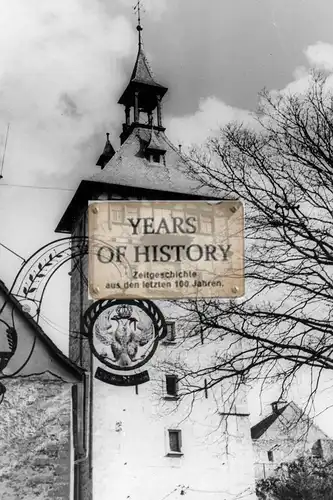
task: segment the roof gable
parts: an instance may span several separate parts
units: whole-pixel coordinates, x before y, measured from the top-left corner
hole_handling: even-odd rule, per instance
[[[251,435],[252,439],[258,439],[268,430],[284,411],[288,405],[287,403],[287,405],[279,410],[279,412],[273,412],[262,420],[252,427],[251,428]]]
[[[59,349],[30,315],[22,309],[20,302],[9,291],[2,281],[0,281],[0,304],[4,306],[1,317],[2,322],[0,326],[6,330],[6,323],[11,327],[13,324],[17,334],[17,345],[8,363],[3,372],[10,377],[14,372],[18,376],[25,376],[48,373],[65,381],[71,382],[80,381],[84,378],[85,371],[76,365],[66,356]]]
[[[251,436],[253,440],[261,439],[268,440],[299,439],[300,436],[307,436],[307,439],[313,440],[316,439],[330,439],[317,425],[313,423],[312,419],[303,412],[294,402],[290,402],[277,411],[274,411],[251,428]]]

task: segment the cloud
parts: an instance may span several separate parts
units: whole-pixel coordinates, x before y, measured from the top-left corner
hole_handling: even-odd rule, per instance
[[[316,44],[308,46],[304,52],[310,65],[318,69],[325,70],[330,72],[333,71],[333,45],[319,41]]]
[[[4,48],[0,53],[0,134],[3,138],[8,122],[10,127],[5,166],[6,180],[17,181],[18,175],[21,183],[30,183],[36,179],[52,181],[52,177],[81,175],[93,165],[100,148],[104,146],[104,133],[119,125],[121,109],[117,105],[118,95],[128,76],[124,74],[120,63],[123,58],[135,52],[136,38],[134,27],[123,16],[113,16],[105,10],[100,0],[74,0],[42,2],[38,0],[12,0],[3,6],[0,18],[0,46]]]
[[[213,96],[201,100],[198,109],[194,114],[181,117],[167,117],[166,122],[171,140],[176,144],[181,144],[187,147],[193,144],[201,144],[210,136],[215,134],[217,130],[231,121],[235,121],[248,122],[252,120],[250,111],[245,110],[227,105],[226,103]]]
[[[304,93],[308,88],[311,81],[311,73],[313,70],[327,72],[326,89],[333,89],[333,45],[318,41],[317,43],[310,45],[304,50],[304,54],[307,60],[307,66],[300,66],[295,69],[293,73],[293,80],[286,85],[282,90],[272,90],[272,92],[291,93]]]
[[[244,122],[254,124],[253,115],[249,110],[233,107],[213,96],[211,96],[200,100],[197,111],[190,115],[179,117],[167,117],[166,121],[170,138],[177,144],[182,144],[187,147],[193,144],[203,144],[208,137],[216,134],[221,127],[232,121]],[[300,93],[305,91],[308,87],[310,80],[311,69],[322,70],[333,73],[333,45],[322,42],[318,42],[308,46],[304,51],[307,61],[307,66],[300,66],[295,69],[292,76],[294,78],[282,89],[272,89],[270,93]],[[327,87],[333,89],[333,74],[328,76]]]

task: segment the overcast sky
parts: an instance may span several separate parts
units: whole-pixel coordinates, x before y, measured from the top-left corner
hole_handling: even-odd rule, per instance
[[[137,45],[136,21],[132,8],[133,0],[11,0],[1,2],[0,31],[0,152],[2,156],[6,129],[10,125],[3,176],[0,182],[0,241],[26,258],[40,246],[55,238],[54,230],[81,178],[97,171],[95,163],[104,145],[106,131],[110,132],[113,145],[118,148],[123,111],[117,102],[128,80],[136,57]],[[232,119],[245,119],[256,106],[258,92],[264,87],[270,89],[299,88],[312,67],[333,71],[333,3],[328,0],[167,0],[146,0],[142,17],[144,45],[157,79],[170,88],[163,105],[168,136],[177,144],[200,143],[215,130]],[[49,334],[66,351],[67,305],[68,301],[67,274],[63,272],[55,280],[47,297],[46,317],[58,326]],[[21,262],[0,246],[0,277],[9,286]]]

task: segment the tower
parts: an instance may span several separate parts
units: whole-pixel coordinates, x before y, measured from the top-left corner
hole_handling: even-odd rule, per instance
[[[151,371],[151,380],[141,385],[126,387],[111,385],[95,376],[101,364],[92,353],[87,338],[79,334],[84,313],[91,304],[88,299],[87,276],[87,258],[73,259],[71,275],[70,334],[70,358],[91,373],[91,386],[86,411],[80,431],[89,434],[89,448],[86,459],[75,464],[75,500],[105,500],[113,497],[119,500],[161,500],[168,497],[173,500],[186,494],[190,500],[202,499],[208,492],[212,498],[234,499],[237,494],[248,500],[253,498],[251,440],[245,399],[240,395],[228,412],[228,423],[224,422],[223,404],[216,407],[216,393],[206,391],[189,413],[190,405],[182,404],[178,397],[181,383],[171,368],[167,373],[158,369],[159,363],[185,353],[180,311],[176,303],[171,306],[161,301],[157,303],[167,319],[167,336],[155,356]],[[213,196],[188,175],[188,161],[167,137],[163,123],[162,102],[168,88],[158,83],[150,67],[143,47],[141,22],[139,17],[138,29],[138,53],[130,80],[119,100],[125,111],[125,120],[120,137],[120,146],[115,152],[108,138],[104,150],[97,163],[101,169],[89,179],[82,180],[56,230],[78,236],[87,236],[87,212],[89,200],[173,200],[177,211],[177,200],[199,200]],[[123,324],[131,318],[132,309],[122,308],[115,312],[113,318]],[[114,210],[111,216],[111,224],[123,223],[125,215],[121,210]],[[197,355],[194,347],[190,355],[196,363]],[[228,431],[226,440],[221,424],[222,420]],[[212,230],[208,220],[207,231]],[[223,393],[223,388],[219,387],[219,394]]]
[[[138,54],[130,80],[119,100],[118,103],[124,106],[125,112],[125,122],[123,125],[123,131],[121,135],[121,143],[123,143],[130,134],[134,127],[141,125],[148,126],[153,131],[164,131],[162,120],[162,100],[168,89],[157,82],[144,52],[142,37],[142,28],[139,15],[137,28],[138,34]],[[149,146],[153,152],[156,145],[159,151],[158,140]],[[140,118],[143,113],[146,118],[146,123],[140,122]],[[140,9],[140,4],[137,8]]]

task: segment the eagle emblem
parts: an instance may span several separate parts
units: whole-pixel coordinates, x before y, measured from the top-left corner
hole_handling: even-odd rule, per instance
[[[96,322],[94,328],[94,334],[97,341],[105,346],[100,353],[101,357],[120,368],[133,366],[138,362],[142,361],[150,350],[154,341],[154,327],[152,321],[148,318],[144,319],[140,317],[140,314],[134,315],[132,306],[125,304],[105,311]]]

